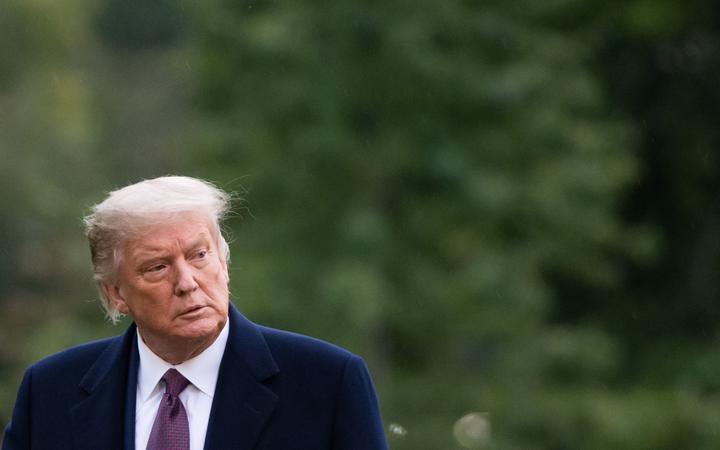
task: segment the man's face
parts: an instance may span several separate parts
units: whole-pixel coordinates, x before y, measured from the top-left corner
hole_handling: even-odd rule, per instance
[[[145,227],[139,237],[126,241],[123,246],[117,281],[114,285],[104,285],[105,290],[120,312],[131,315],[137,325],[144,340],[154,351],[180,345],[186,342],[202,343],[207,340],[211,344],[226,323],[228,311],[228,275],[226,262],[219,251],[216,237],[204,217],[189,212],[167,223]]]

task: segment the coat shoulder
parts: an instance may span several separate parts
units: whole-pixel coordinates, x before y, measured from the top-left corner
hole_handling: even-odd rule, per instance
[[[336,370],[342,370],[349,360],[358,357],[349,351],[337,345],[315,338],[288,331],[276,329],[264,326],[258,326],[274,357],[280,366],[289,365],[295,366],[312,367]]]
[[[323,357],[345,359],[353,355],[351,352],[335,344],[316,338],[289,331],[258,325],[258,327],[266,340],[273,350],[286,350],[296,352],[305,352],[318,353]]]
[[[30,368],[36,381],[45,377],[52,379],[57,377],[59,373],[66,376],[75,374],[77,378],[83,375],[95,362],[102,353],[111,345],[121,339],[118,335],[117,337],[107,338],[75,346],[64,350],[44,358],[35,363]]]

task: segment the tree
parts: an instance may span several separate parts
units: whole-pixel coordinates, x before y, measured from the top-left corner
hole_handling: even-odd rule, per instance
[[[554,279],[574,280],[587,288],[610,289],[621,281],[614,257],[645,253],[647,235],[623,226],[617,214],[622,191],[635,174],[634,133],[605,101],[601,83],[591,69],[598,36],[577,26],[569,31],[555,24],[574,12],[562,8],[489,4],[482,8],[463,2],[371,3],[348,1],[307,5],[268,2],[210,3],[198,14],[196,60],[199,76],[197,103],[203,114],[194,160],[203,172],[247,191],[247,212],[235,224],[233,290],[241,306],[252,318],[341,342],[368,358],[380,386],[386,419],[401,423],[409,432],[394,445],[398,448],[447,448],[453,421],[469,410],[494,412],[497,448],[578,448],[585,436],[566,429],[583,414],[576,399],[550,415],[562,403],[537,400],[597,395],[597,386],[614,376],[621,353],[617,342],[602,326],[553,325],[553,309],[560,295]],[[590,416],[587,429],[600,428],[600,418]],[[560,388],[570,380],[575,387]]]

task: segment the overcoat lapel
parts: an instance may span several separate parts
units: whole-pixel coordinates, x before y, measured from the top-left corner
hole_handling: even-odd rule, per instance
[[[137,354],[132,358],[132,353],[137,353],[135,341],[136,337],[135,326],[131,325],[124,335],[113,340],[99,357],[80,382],[79,386],[87,396],[70,409],[73,427],[74,446],[78,450],[94,450],[98,449],[109,450],[132,450],[134,443],[135,386],[137,381]],[[134,427],[130,436],[126,436],[127,424],[129,419]],[[131,386],[133,395],[128,396]],[[135,365],[134,370],[129,370],[131,365]]]
[[[230,334],[225,352],[221,364],[205,442],[205,449],[250,450],[254,448],[259,437],[274,409],[278,399],[275,393],[262,383],[278,373],[278,368],[258,327],[246,319],[230,304],[229,318],[230,322]]]
[[[137,338],[136,325],[131,325],[133,337],[129,353],[130,364],[127,373],[128,373],[126,387],[125,413],[124,422],[124,450],[135,450],[135,428],[136,424],[135,417],[136,409],[137,387],[138,381],[140,360],[137,342]]]

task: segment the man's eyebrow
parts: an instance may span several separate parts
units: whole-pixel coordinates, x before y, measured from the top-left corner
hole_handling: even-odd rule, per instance
[[[165,249],[159,248],[146,248],[141,250],[137,250],[133,252],[132,257],[136,262],[141,264],[149,261],[155,259],[161,259],[167,256]]]
[[[209,237],[206,232],[202,232],[186,247],[185,251],[188,251],[204,245],[208,245],[211,241]]]

